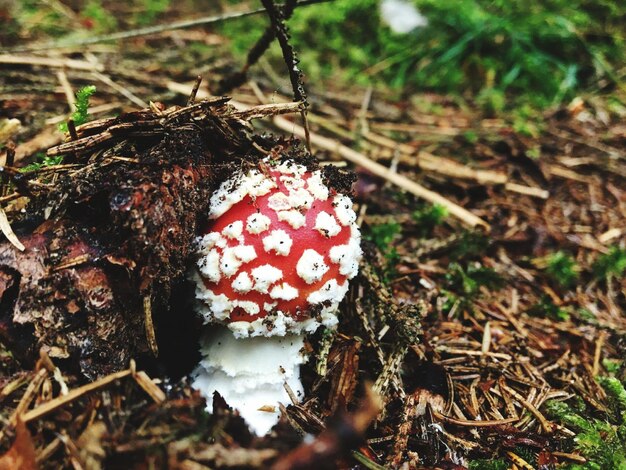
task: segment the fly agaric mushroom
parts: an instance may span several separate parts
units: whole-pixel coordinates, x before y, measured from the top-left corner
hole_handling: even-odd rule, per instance
[[[202,360],[196,370],[194,385],[209,400],[217,390],[231,407],[236,408],[258,435],[266,434],[278,419],[278,403],[290,403],[283,383],[288,384],[297,396],[303,396],[299,367],[307,358],[303,351],[305,334],[314,332],[319,326],[334,327],[338,321],[335,313],[348,288],[348,280],[356,276],[361,255],[360,234],[351,200],[326,186],[320,170],[311,171],[290,159],[274,166],[268,161],[262,162],[263,171],[255,169],[240,173],[222,184],[211,198],[209,213],[210,224],[204,234],[196,239],[198,259],[194,276],[199,312],[207,323],[218,323],[225,326],[212,327],[201,343]]]

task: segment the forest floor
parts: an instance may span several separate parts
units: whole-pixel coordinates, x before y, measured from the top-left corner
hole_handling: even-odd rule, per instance
[[[19,363],[7,348],[0,350],[1,468],[38,464],[43,468],[269,468],[403,468],[549,468],[564,465],[586,468],[626,468],[626,393],[624,389],[626,352],[626,112],[601,96],[584,96],[529,121],[506,115],[491,117],[456,98],[425,93],[399,97],[394,92],[369,88],[307,83],[311,140],[314,154],[324,163],[353,169],[358,176],[354,194],[366,247],[362,271],[342,306],[338,332],[316,335],[310,342],[324,350],[304,366],[306,394],[303,404],[287,407],[286,417],[271,436],[255,439],[225,407],[207,415],[203,399],[191,390],[184,375],[194,364],[178,364],[169,378],[152,363],[141,364],[91,381],[61,369],[45,354],[33,367]],[[12,138],[16,144],[14,165],[63,166],[59,161],[43,161],[42,154],[65,139],[57,126],[66,120],[77,89],[95,83],[97,90],[90,100],[90,120],[149,107],[151,102],[185,106],[197,76],[204,77],[196,98],[204,99],[225,70],[238,69],[231,58],[214,54],[225,39],[200,27],[105,43],[41,51],[6,51],[0,55],[0,146]],[[287,74],[261,61],[245,84],[230,94],[237,103],[248,105],[290,102],[292,93]],[[302,132],[300,114],[253,120],[256,132],[290,136]],[[5,118],[18,119],[22,127],[14,133]],[[23,209],[3,200],[7,214]]]

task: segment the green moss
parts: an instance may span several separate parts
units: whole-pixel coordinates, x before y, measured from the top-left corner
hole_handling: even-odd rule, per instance
[[[170,6],[170,0],[139,0],[139,9],[134,18],[134,22],[138,25],[148,25],[152,23],[163,13],[167,11]]]
[[[450,251],[450,258],[455,261],[474,258],[483,254],[489,245],[489,240],[485,234],[479,231],[474,231],[464,230],[459,237],[459,238]]]
[[[52,166],[60,164],[63,160],[63,156],[58,156],[50,157],[42,153],[37,153],[33,162],[21,168],[20,167],[20,172],[25,173],[38,170],[43,167]]]
[[[387,281],[392,277],[395,272],[395,267],[399,260],[399,256],[396,249],[392,244],[400,235],[402,228],[397,222],[388,222],[390,223],[379,224],[370,226],[368,232],[365,233],[364,237],[368,240],[372,241],[378,248],[386,259],[386,266],[383,278]]]
[[[626,391],[623,384],[617,379],[612,377],[600,377],[599,381],[606,391],[608,395],[612,396],[615,410],[604,419],[599,419],[583,416],[562,402],[550,401],[546,403],[545,408],[550,417],[559,421],[577,433],[574,439],[574,446],[587,460],[586,466],[576,468],[599,469],[626,469]]]
[[[592,267],[592,271],[597,279],[607,279],[611,277],[621,278],[626,270],[626,249],[623,249],[617,246],[612,246],[609,250],[609,252],[598,257]]]
[[[67,32],[71,27],[71,21],[67,16],[63,15],[51,4],[47,4],[37,0],[23,0],[19,2],[14,2],[15,6],[13,13],[16,20],[23,34],[32,35],[43,34],[55,37],[59,36]]]
[[[623,361],[605,358],[601,360],[603,366],[609,374],[615,374],[619,372],[622,362]]]
[[[506,470],[510,467],[506,460],[500,459],[478,459],[469,462],[469,470]]]
[[[470,263],[466,268],[458,263],[454,262],[449,264],[445,278],[445,287],[442,292],[446,299],[444,306],[444,310],[449,311],[456,303],[463,308],[467,308],[471,307],[472,302],[480,296],[481,292],[481,288],[492,289],[497,289],[503,285],[503,280],[500,275],[490,268],[483,267],[480,263]]]
[[[76,126],[83,124],[88,121],[88,111],[90,98],[96,91],[96,87],[93,85],[89,85],[79,89],[76,93],[75,111],[72,113],[71,118]],[[67,123],[63,123],[59,125],[59,128],[63,133],[68,131]]]
[[[548,295],[544,295],[537,304],[534,305],[526,312],[530,315],[541,318],[549,318],[558,321],[566,321],[570,319],[570,314],[567,310],[556,305]]]
[[[571,287],[578,278],[578,266],[570,254],[563,251],[559,251],[549,255],[546,259],[547,264],[546,271],[547,274],[562,287]]]
[[[450,263],[447,269],[446,278],[446,285],[448,289],[455,291],[468,298],[474,298],[479,294],[481,286],[492,290],[502,286],[503,281],[499,274],[492,269],[481,266],[479,263],[471,263],[465,269],[459,263]]]
[[[435,227],[441,224],[448,214],[447,210],[444,206],[437,204],[432,205],[424,205],[412,213],[412,218],[416,225],[416,230],[421,237],[425,237],[430,235]]]
[[[114,31],[118,25],[117,20],[103,5],[101,0],[89,0],[82,9],[81,14],[82,17],[92,22],[91,29],[97,33],[104,33]]]

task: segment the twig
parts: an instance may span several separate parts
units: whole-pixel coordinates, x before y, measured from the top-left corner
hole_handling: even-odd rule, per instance
[[[142,108],[147,108],[150,106],[145,101],[138,97],[129,90],[113,81],[111,78],[99,72],[93,71],[93,76],[102,82],[109,86],[132,102]]]
[[[423,151],[416,154],[415,148],[407,144],[399,143],[392,139],[369,131],[364,131],[363,136],[369,141],[373,143],[401,153],[401,161],[410,164],[416,164],[423,170],[437,173],[454,178],[474,180],[481,184],[490,185],[497,185],[506,183],[508,179],[507,175],[503,173],[487,170],[474,169],[450,159],[439,156]],[[353,139],[352,135],[348,135],[348,138]]]
[[[307,149],[311,152],[311,141],[309,128],[306,113],[306,109],[308,105],[307,97],[303,82],[303,74],[298,66],[299,61],[295,52],[289,41],[289,35],[287,27],[284,22],[283,12],[275,7],[273,0],[261,0],[269,16],[276,36],[280,45],[287,68],[293,91],[294,101],[299,101],[303,103],[304,107],[301,112],[303,122],[304,138]]]
[[[187,102],[187,106],[190,106],[194,104],[198,90],[200,86],[202,81],[202,76],[198,75],[195,82]]]
[[[304,106],[302,102],[294,102],[290,103],[284,103],[260,105],[241,111],[236,112],[230,115],[238,119],[247,120],[267,117],[281,114],[296,113],[302,110]]]
[[[63,139],[63,135],[56,126],[46,128],[38,134],[28,141],[17,146],[15,150],[14,162],[16,163],[38,152],[60,143]],[[0,165],[5,165],[5,157],[0,155]]]
[[[599,371],[600,361],[602,353],[602,349],[604,342],[606,338],[606,331],[601,331],[597,339],[595,347],[593,364],[592,373],[594,377],[598,375]]]
[[[31,56],[23,56],[6,54],[4,55],[0,55],[0,64],[23,65],[33,65],[38,66],[65,68],[77,70],[94,71],[104,71],[104,65],[100,64],[96,64],[86,61],[63,58],[54,58]]]
[[[363,436],[368,427],[378,414],[382,406],[380,398],[367,387],[365,399],[357,411],[353,414],[344,416],[342,420],[333,427],[329,428],[317,437],[313,442],[304,444],[283,456],[272,466],[272,470],[286,470],[307,469],[319,467],[321,462],[328,461],[350,450]]]
[[[264,33],[250,50],[248,53],[245,64],[241,70],[220,80],[220,86],[216,94],[226,94],[235,88],[245,83],[248,70],[256,63],[269,47],[276,36],[273,25],[269,24]],[[295,8],[297,2],[293,0],[288,0],[282,8],[283,19],[289,19]]]
[[[455,418],[444,415],[433,409],[431,409],[433,416],[439,420],[450,424],[462,426],[483,427],[499,426],[515,422],[519,420],[519,418],[508,418],[500,420],[468,420]]]
[[[548,199],[549,195],[550,195],[549,191],[539,188],[531,187],[518,184],[514,183],[505,183],[505,189],[512,192],[542,199]]]
[[[128,369],[111,374],[93,382],[72,390],[66,395],[60,396],[45,403],[22,415],[21,417],[24,422],[29,422],[38,419],[75,400],[86,394],[104,387],[118,380],[131,375],[131,370]]]
[[[166,399],[166,395],[144,371],[141,371],[133,373],[133,377],[139,386],[157,403],[163,403]]]
[[[371,85],[369,85],[364,95],[358,115],[359,131],[361,135],[366,135],[369,131],[369,127],[367,119],[367,112],[371,101],[373,89]]]
[[[460,179],[474,180],[483,185],[500,185],[506,183],[508,179],[506,174],[494,171],[474,169],[450,159],[437,156],[421,151],[417,157],[419,166],[422,170],[434,172],[447,176]]]
[[[73,90],[69,81],[67,75],[64,70],[58,70],[57,73],[57,77],[64,91],[69,107],[71,113],[74,109],[74,105],[76,100]]]
[[[503,383],[502,388],[510,394],[517,400],[535,416],[539,421],[542,427],[546,433],[550,433],[553,431],[553,427],[552,423],[548,421],[538,409],[516,391]]]
[[[578,463],[586,463],[587,461],[585,458],[580,455],[577,454],[561,452],[557,451],[553,451],[552,454],[553,456],[570,460],[574,461]]]
[[[157,343],[155,330],[153,321],[152,316],[151,295],[147,294],[143,299],[144,324],[145,328],[146,338],[151,351],[155,357],[159,357],[159,352]]]

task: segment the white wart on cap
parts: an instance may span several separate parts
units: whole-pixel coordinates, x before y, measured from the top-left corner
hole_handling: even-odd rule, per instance
[[[303,166],[292,161],[286,161],[275,166],[268,166],[263,172],[255,169],[237,175],[222,184],[210,200],[209,227],[196,241],[198,255],[196,281],[196,296],[200,303],[200,310],[206,321],[224,323],[238,336],[277,335],[315,331],[320,325],[332,326],[338,322],[334,313],[348,289],[348,281],[356,275],[361,254],[360,233],[350,199],[329,189],[323,182],[321,171],[309,171]]]

